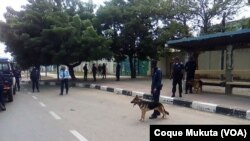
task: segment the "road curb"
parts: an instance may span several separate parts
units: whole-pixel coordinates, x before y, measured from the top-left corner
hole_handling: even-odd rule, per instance
[[[201,111],[213,113],[230,116],[239,118],[246,119],[250,120],[250,110],[245,110],[234,108],[226,107],[219,105],[211,103],[207,103],[198,101],[192,101],[186,100],[181,98],[164,96],[160,96],[160,100],[159,101],[165,104],[170,104],[185,107],[190,108]],[[133,91],[120,88],[113,88],[111,87],[98,84],[79,83],[78,81],[78,83],[74,83],[74,85],[70,84],[73,86],[83,88],[90,88],[105,91],[126,96],[131,96],[133,97],[137,95],[142,98],[148,100],[152,100],[152,95],[137,91]],[[41,80],[40,84],[43,85],[47,85],[52,86],[59,85],[59,83],[55,82],[42,82]]]
[[[170,104],[185,107],[190,108],[201,111],[207,112],[220,114],[224,115],[231,116],[239,118],[246,119],[250,120],[250,110],[235,109],[233,108],[225,107],[215,104],[211,103],[207,103],[198,101],[191,101],[179,98],[174,98],[166,96],[160,96],[160,102],[164,103],[165,104]],[[121,94],[127,96],[131,96],[133,97],[137,95],[140,97],[144,98],[142,99],[152,100],[152,95],[137,91],[133,91],[119,88],[114,88],[105,86],[101,86],[96,84],[90,84],[94,86],[93,88],[98,89],[96,86],[103,87],[103,89],[99,89],[109,92],[112,92],[117,94]]]

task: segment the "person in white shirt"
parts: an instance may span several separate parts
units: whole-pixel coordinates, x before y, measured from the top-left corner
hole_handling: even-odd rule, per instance
[[[61,66],[59,73],[59,78],[61,81],[61,90],[60,95],[63,95],[64,87],[65,85],[66,93],[67,95],[68,93],[68,79],[70,78],[69,73],[69,71],[67,70],[65,66]]]

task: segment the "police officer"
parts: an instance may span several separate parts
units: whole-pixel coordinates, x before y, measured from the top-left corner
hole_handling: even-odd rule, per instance
[[[188,94],[188,89],[190,94],[191,92],[192,94],[192,85],[190,85],[189,81],[194,79],[196,67],[196,62],[195,62],[193,57],[191,56],[190,56],[188,61],[185,65],[186,77],[186,85],[185,94]]]
[[[17,67],[15,71],[14,69],[14,75],[15,77],[17,90],[20,91],[20,84],[21,74],[21,70],[18,68]]]
[[[151,94],[153,95],[153,99],[154,103],[158,103],[159,101],[160,96],[160,92],[162,88],[162,74],[161,70],[157,67],[154,67],[153,70],[152,80],[151,89]],[[159,111],[155,110],[154,109],[153,115],[152,113],[151,117],[148,118],[153,119],[158,118],[156,117],[160,115]]]
[[[95,82],[96,80],[97,66],[96,68],[95,64],[92,65],[92,68],[93,78]]]
[[[31,72],[30,74],[30,78],[32,82],[32,87],[33,93],[35,88],[36,88],[38,93],[39,91],[39,86],[38,82],[40,77],[40,72],[38,68],[36,67],[34,67]]]
[[[61,66],[61,68],[59,72],[59,78],[61,81],[61,90],[60,95],[63,95],[64,87],[65,85],[66,93],[67,95],[68,93],[68,79],[70,78],[69,73],[65,66]]]
[[[5,111],[6,110],[5,105],[5,100],[3,94],[3,87],[4,83],[3,85],[4,81],[4,80],[2,72],[0,72],[0,106],[1,110]]]
[[[85,64],[83,68],[84,72],[84,80],[87,80],[87,76],[88,72],[87,64]]]
[[[172,90],[172,97],[175,97],[176,87],[177,83],[178,84],[179,90],[179,97],[182,97],[182,82],[184,70],[184,66],[182,62],[181,64],[179,57],[175,57],[174,59],[174,63],[173,64],[171,78],[173,78],[172,85],[173,85]]]
[[[116,68],[116,81],[120,81],[120,71],[121,67],[119,62],[118,61]]]

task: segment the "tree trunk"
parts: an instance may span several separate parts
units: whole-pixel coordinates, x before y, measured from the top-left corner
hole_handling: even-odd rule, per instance
[[[151,77],[153,75],[153,71],[155,70],[153,70],[156,66],[157,68],[157,60],[151,60],[151,71],[150,69],[151,73]]]
[[[75,80],[76,78],[74,73],[74,69],[73,71],[74,67],[70,65],[71,66],[68,66],[70,77],[71,75],[72,80]]]
[[[66,64],[69,70],[69,74],[70,74],[72,80],[76,80],[76,78],[74,72],[74,67],[78,66],[82,63],[81,62],[77,62],[77,63],[70,65],[72,64]]]
[[[130,69],[131,73],[131,77],[132,79],[136,78],[136,73],[135,60],[133,56],[129,56]]]

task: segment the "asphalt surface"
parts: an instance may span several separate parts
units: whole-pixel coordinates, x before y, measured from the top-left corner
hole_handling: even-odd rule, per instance
[[[54,86],[41,86],[41,93],[31,93],[30,88],[26,86],[14,96],[14,102],[5,104],[8,111],[0,112],[0,141],[80,141],[101,141],[134,141],[132,140],[142,141],[149,140],[149,125],[153,124],[168,125],[173,124],[177,125],[182,124],[186,125],[191,124],[250,124],[249,120],[240,119],[212,113],[208,113],[178,106],[168,105],[164,105],[171,115],[164,119],[159,118],[154,120],[148,119],[152,111],[146,113],[146,119],[143,123],[139,121],[141,111],[136,107],[129,103],[134,98],[126,96],[93,89],[83,88],[71,88],[68,95],[59,96],[59,87]]]

